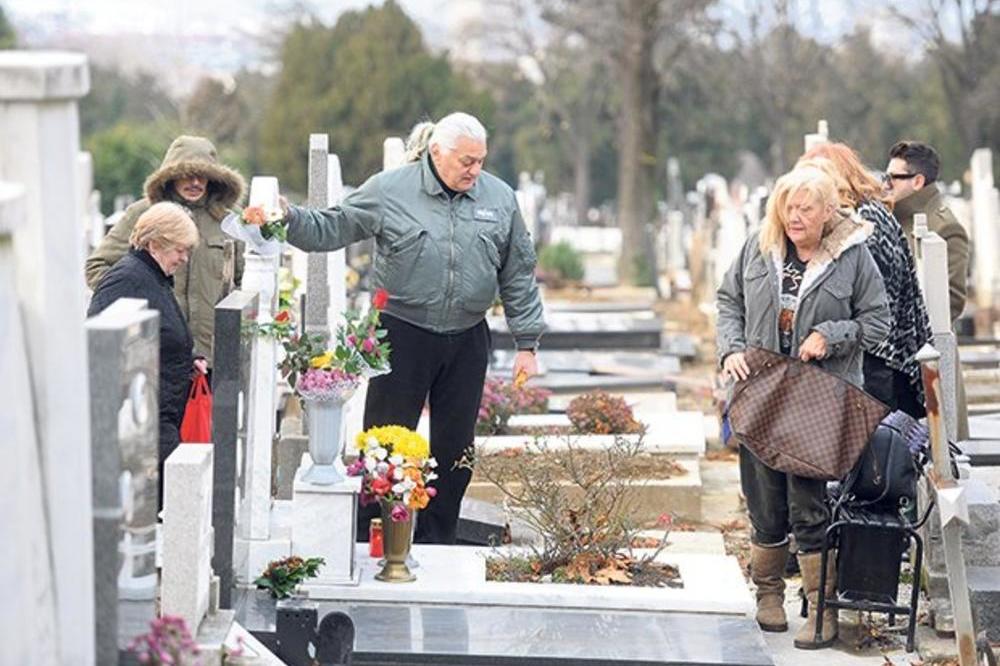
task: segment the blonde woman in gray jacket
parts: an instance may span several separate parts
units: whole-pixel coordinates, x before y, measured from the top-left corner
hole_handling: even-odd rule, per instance
[[[886,337],[891,323],[881,276],[864,243],[873,229],[851,209],[839,209],[835,182],[817,166],[803,166],[779,178],[770,198],[761,232],[750,237],[718,288],[717,348],[724,375],[737,381],[746,380],[750,371],[743,353],[748,346],[760,347],[814,363],[858,386],[863,383],[862,366],[863,350],[875,347]],[[824,618],[822,639],[815,641],[815,612],[820,574],[820,551],[829,516],[824,500],[825,482],[780,472],[767,467],[744,447],[740,447],[741,483],[752,525],[751,571],[757,590],[757,621],[764,631],[786,631],[783,572],[788,555],[788,532],[796,535],[804,589],[810,602],[808,620],[793,640],[797,648],[816,649],[831,646],[838,635],[836,610],[828,610]],[[835,590],[835,557],[828,558],[827,594]]]

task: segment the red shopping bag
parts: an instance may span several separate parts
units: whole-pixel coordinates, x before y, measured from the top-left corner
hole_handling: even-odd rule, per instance
[[[187,443],[212,443],[211,429],[212,417],[212,396],[205,373],[197,373],[196,377],[192,382],[185,412],[180,431],[180,441]]]

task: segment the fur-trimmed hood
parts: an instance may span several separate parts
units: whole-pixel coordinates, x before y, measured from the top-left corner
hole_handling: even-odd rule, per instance
[[[145,196],[153,203],[166,200],[173,200],[170,183],[180,178],[195,176],[204,176],[208,181],[206,207],[214,218],[221,220],[230,208],[242,200],[245,190],[245,180],[237,171],[220,163],[215,146],[209,140],[201,137],[183,135],[176,138],[169,147],[160,167],[147,178],[144,185]]]
[[[818,250],[807,263],[805,272],[799,290],[799,294],[804,294],[808,286],[816,280],[834,260],[838,259],[846,250],[853,246],[863,244],[872,235],[874,228],[872,223],[860,217],[853,208],[839,208],[825,226]],[[772,250],[772,258],[777,274],[781,275],[784,257]]]

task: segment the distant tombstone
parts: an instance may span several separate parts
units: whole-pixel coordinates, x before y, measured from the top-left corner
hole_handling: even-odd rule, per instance
[[[155,617],[153,604],[129,607],[120,605],[119,600],[154,600],[157,578],[155,562],[157,517],[158,435],[159,314],[140,299],[120,299],[86,322],[88,343],[94,519],[94,549],[97,664],[115,663],[119,648],[119,618],[126,615],[134,622],[135,608],[145,608],[149,621]]]
[[[997,227],[1000,222],[1000,212],[993,171],[993,154],[989,148],[981,148],[974,151],[971,162],[973,237],[975,245],[975,268],[974,273],[977,305],[983,309],[989,309],[1000,305],[992,299],[1000,289],[1000,274],[997,267],[1000,262],[1000,232]]]
[[[807,152],[816,146],[829,142],[829,135],[828,124],[826,120],[819,120],[817,126],[817,133],[806,134],[804,140],[804,151]]]
[[[307,287],[304,318],[306,333],[329,336],[331,323],[328,318],[328,311],[330,303],[328,264],[326,252],[308,253],[307,265]],[[311,134],[309,140],[308,185],[308,206],[312,208],[326,208],[329,204],[329,195],[328,172],[329,139],[327,134]]]
[[[405,162],[405,145],[402,138],[396,137],[389,137],[384,140],[383,147],[383,171],[387,171],[402,166]]]
[[[12,235],[16,295],[23,321],[31,383],[20,388],[31,392],[46,502],[58,629],[55,636],[59,662],[83,665],[95,662],[90,437],[85,332],[85,292],[82,288],[83,258],[78,190],[79,119],[77,101],[89,91],[89,73],[86,57],[78,53],[0,50],[0,179],[24,185],[25,221]],[[0,326],[6,338],[8,327]]]
[[[212,440],[216,450],[213,475],[213,523],[215,534],[215,544],[212,564],[220,579],[220,607],[232,608],[232,590],[234,582],[234,566],[233,557],[237,505],[246,494],[246,451],[247,417],[246,408],[249,389],[251,338],[245,328],[256,319],[258,294],[242,291],[233,291],[215,307],[214,365],[212,381],[213,390]]]
[[[20,304],[16,294],[13,251],[10,237],[16,229],[26,224],[23,187],[0,181],[0,328],[4,332],[0,337],[0,395],[0,431],[4,434],[3,463],[0,467],[0,558],[5,564],[0,570],[0,587],[3,591],[3,601],[0,605],[0,664],[57,664],[59,652],[55,592],[42,471],[38,445],[38,434],[33,417],[35,404],[30,386],[29,360]]]

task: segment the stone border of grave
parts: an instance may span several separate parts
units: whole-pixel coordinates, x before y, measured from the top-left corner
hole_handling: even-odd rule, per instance
[[[634,481],[635,487],[635,506],[657,507],[645,513],[638,512],[632,517],[642,522],[654,521],[665,511],[672,513],[678,520],[695,523],[701,522],[702,516],[701,486],[702,482],[698,460],[681,458],[674,460],[686,470],[685,474],[665,479],[638,479]],[[471,498],[496,504],[501,504],[504,494],[494,483],[484,480],[478,480],[474,477],[467,488],[466,496]],[[573,488],[572,482],[565,482],[566,487]]]
[[[556,583],[514,583],[485,581],[485,558],[511,550],[416,544],[411,552],[421,565],[418,580],[405,586],[406,603],[569,609],[717,613],[743,616],[753,608],[753,602],[736,558],[730,556],[660,552],[656,560],[678,567],[684,586],[680,588],[649,588],[626,586],[602,586]],[[355,587],[306,584],[304,588],[312,600],[372,603],[399,603],[401,586],[376,581],[373,576],[378,570],[375,560],[367,556],[366,545],[361,543],[356,549],[361,571],[361,583]],[[637,555],[650,551],[635,549]]]

